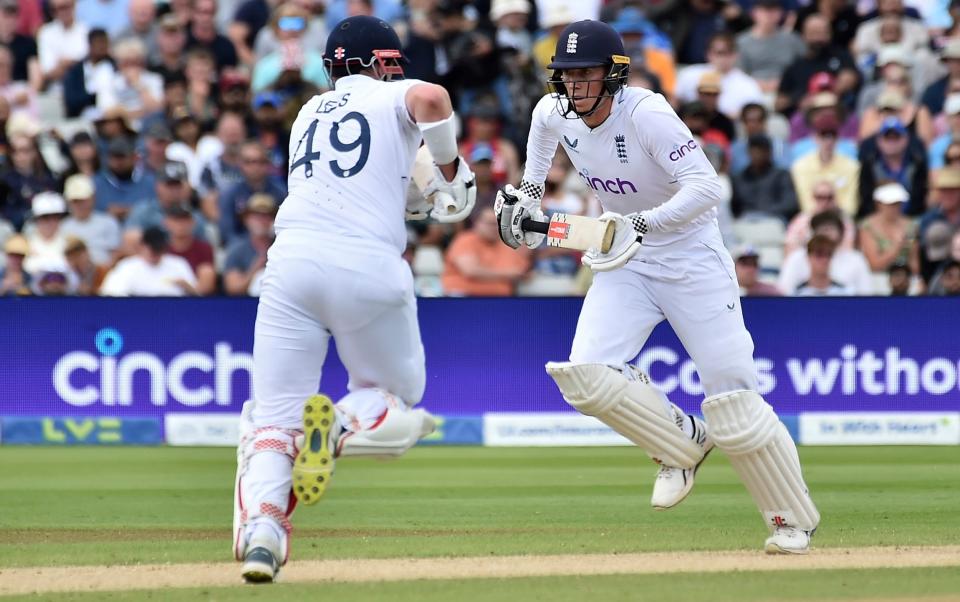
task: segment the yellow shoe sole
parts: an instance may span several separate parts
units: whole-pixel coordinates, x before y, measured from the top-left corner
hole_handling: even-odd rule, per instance
[[[304,445],[295,459],[292,475],[293,479],[293,492],[298,501],[306,506],[317,503],[324,494],[329,483],[334,469],[334,456],[329,444],[331,431],[335,425],[334,404],[328,396],[318,394],[309,398],[305,404],[303,417],[304,429]]]

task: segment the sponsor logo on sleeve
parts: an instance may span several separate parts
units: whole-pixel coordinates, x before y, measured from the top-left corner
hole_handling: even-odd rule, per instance
[[[679,145],[675,145],[673,149],[668,156],[672,162],[676,162],[682,159],[689,153],[698,148],[697,144],[692,138],[688,142]]]

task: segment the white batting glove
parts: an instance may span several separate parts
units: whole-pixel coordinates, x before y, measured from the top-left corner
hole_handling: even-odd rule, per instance
[[[510,247],[516,249],[525,244],[529,248],[535,248],[541,245],[546,237],[545,234],[523,231],[521,226],[524,219],[531,219],[545,222],[549,221],[540,208],[540,201],[531,197],[520,189],[515,188],[509,184],[497,192],[494,208],[498,219],[501,240]]]
[[[615,231],[612,245],[608,253],[603,253],[596,249],[589,249],[581,256],[581,263],[595,272],[611,271],[624,265],[634,256],[641,246],[642,237],[647,231],[647,226],[642,214],[637,213],[626,216],[612,212],[606,212],[597,219],[604,221],[611,221],[615,223]]]
[[[457,157],[457,171],[452,181],[447,181],[438,167],[434,164],[434,177],[423,192],[424,196],[433,203],[432,217],[438,222],[445,223],[459,222],[468,217],[474,208],[476,200],[476,192],[475,177],[463,157]]]

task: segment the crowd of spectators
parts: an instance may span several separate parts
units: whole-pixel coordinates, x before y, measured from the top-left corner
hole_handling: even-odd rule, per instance
[[[724,187],[719,220],[744,295],[960,295],[960,0],[503,0],[0,0],[0,295],[257,295],[273,234],[273,218],[285,198],[290,126],[303,102],[332,86],[321,64],[327,32],[347,15],[374,14],[394,24],[404,43],[407,76],[441,84],[449,90],[461,120],[461,152],[477,175],[478,203],[469,221],[458,225],[408,222],[408,258],[420,295],[583,295],[591,280],[575,252],[547,247],[516,252],[499,243],[492,205],[498,188],[520,180],[532,108],[547,90],[548,64],[562,27],[581,18],[605,19],[621,34],[632,61],[629,84],[654,90],[669,98],[717,170]],[[560,147],[546,179],[544,212],[600,215],[599,203]]]

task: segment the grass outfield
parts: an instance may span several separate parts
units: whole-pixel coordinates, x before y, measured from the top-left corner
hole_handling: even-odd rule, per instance
[[[339,463],[332,488],[318,506],[300,509],[295,516],[294,559],[372,558],[716,550],[759,550],[766,532],[757,512],[723,455],[713,454],[701,471],[693,495],[670,512],[653,512],[648,502],[655,467],[633,448],[565,449],[447,448],[418,448],[397,462],[350,460]],[[227,449],[142,448],[0,448],[0,567],[208,562],[229,560],[234,451]],[[958,544],[958,505],[960,501],[960,447],[801,448],[806,475],[824,519],[814,543],[817,548]],[[340,584],[323,587],[356,588],[350,599],[507,599],[516,587],[531,592],[511,599],[573,600],[573,592],[608,591],[614,600],[613,592],[679,584],[708,591],[728,591],[731,575],[617,576],[431,582],[421,588],[416,583]],[[945,595],[960,593],[960,568],[894,571],[818,571],[815,578],[800,579],[801,573],[740,573],[736,582],[737,599],[758,600],[770,583],[806,583],[797,599],[843,599]],[[207,588],[211,599],[234,599],[238,591]],[[307,591],[303,585],[291,584],[275,588],[293,597]],[[650,599],[694,599],[672,596],[668,588]]]

